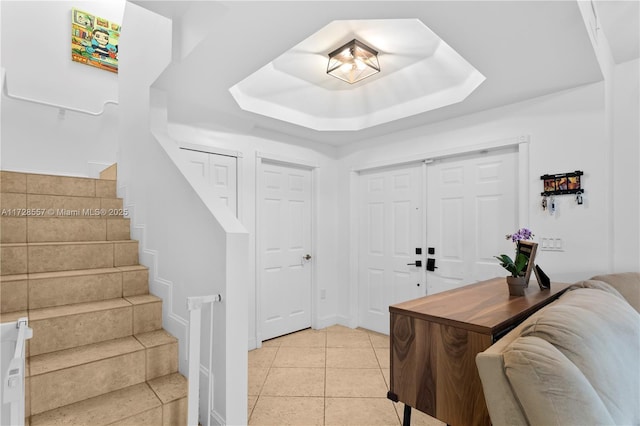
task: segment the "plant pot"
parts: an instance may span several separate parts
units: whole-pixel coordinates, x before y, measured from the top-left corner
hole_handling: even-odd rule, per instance
[[[509,291],[510,296],[524,296],[526,286],[525,277],[521,276],[515,277],[509,275],[506,279],[508,285]]]

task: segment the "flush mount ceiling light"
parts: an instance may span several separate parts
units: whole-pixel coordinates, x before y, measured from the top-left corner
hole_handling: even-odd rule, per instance
[[[242,110],[320,131],[357,131],[451,105],[463,101],[485,80],[484,76],[419,19],[374,19],[370,20],[339,20],[333,21],[231,87],[229,91]],[[368,42],[382,53],[384,71],[355,84],[347,84],[339,78],[329,78],[323,71],[327,65],[327,53],[353,38]]]
[[[377,57],[378,52],[354,38],[353,40],[340,47],[329,54],[329,60],[327,70],[327,74],[352,84],[353,84],[381,71]]]

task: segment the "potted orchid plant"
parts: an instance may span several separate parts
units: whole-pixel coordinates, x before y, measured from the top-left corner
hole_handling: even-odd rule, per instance
[[[526,285],[525,278],[525,273],[528,262],[528,256],[522,253],[518,253],[516,247],[516,254],[515,259],[513,259],[505,253],[495,257],[499,260],[501,266],[505,268],[511,275],[507,277],[507,283],[509,286],[509,290],[511,295],[523,296]],[[533,238],[534,234],[527,228],[521,228],[515,233],[506,235],[506,239],[511,241],[517,244],[520,240],[529,240]]]

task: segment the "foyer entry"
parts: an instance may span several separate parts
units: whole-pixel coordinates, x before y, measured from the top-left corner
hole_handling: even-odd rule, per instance
[[[461,286],[503,274],[493,256],[503,250],[502,236],[513,231],[518,224],[517,173],[518,153],[514,147],[490,152],[461,155],[363,172],[359,173],[358,252],[358,326],[387,334],[389,333],[389,305]]]

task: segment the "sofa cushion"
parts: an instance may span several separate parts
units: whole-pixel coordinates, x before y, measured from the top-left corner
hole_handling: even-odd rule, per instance
[[[586,288],[568,292],[557,301],[532,316],[524,323],[520,335],[504,353],[505,372],[530,424],[640,424],[640,370],[638,364],[640,357],[640,315],[625,301],[613,293],[601,289]]]
[[[601,275],[591,278],[591,280],[596,280],[605,282],[614,287],[639,313],[640,311],[640,273],[636,272],[628,272],[624,273],[620,273]]]
[[[611,425],[615,423],[599,396],[582,372],[555,347],[543,339],[533,336],[519,337],[504,354],[505,373],[530,425],[586,425],[590,424]]]

